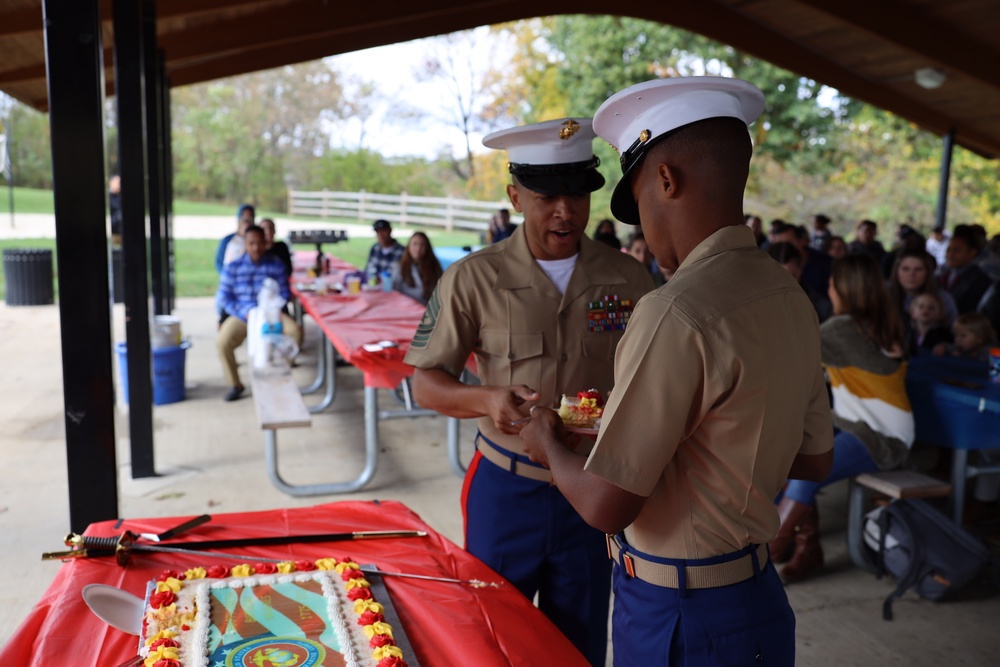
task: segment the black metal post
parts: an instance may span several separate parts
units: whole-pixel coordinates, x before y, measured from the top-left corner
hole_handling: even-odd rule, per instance
[[[141,4],[142,44],[142,64],[144,84],[144,97],[146,164],[148,180],[150,283],[154,313],[158,315],[169,314],[167,302],[167,267],[161,160],[162,148],[161,86],[156,33],[156,0],[143,0]]]
[[[111,302],[107,274],[110,253],[106,215],[106,183],[104,145],[102,35],[98,0],[43,0],[43,10],[54,191],[59,297],[70,520],[70,531],[81,532],[92,522],[115,518],[118,514],[117,473],[115,446],[111,316]]]
[[[946,223],[949,184],[950,178],[950,170],[955,138],[955,129],[951,128],[947,134],[943,137],[943,150],[939,181],[939,194],[936,213],[936,225],[946,228]]]
[[[159,62],[161,70],[161,87],[163,148],[162,155],[163,194],[166,230],[169,288],[168,293],[168,311],[172,313],[176,302],[176,282],[173,228],[173,174],[170,84],[165,65],[166,60],[164,52],[160,49],[159,56]]]
[[[113,0],[114,32],[115,88],[119,129],[119,166],[121,175],[122,235],[123,269],[125,280],[125,321],[127,348],[129,420],[132,478],[156,477],[153,456],[153,398],[148,297],[146,190],[146,167],[142,49],[141,6],[132,0]]]

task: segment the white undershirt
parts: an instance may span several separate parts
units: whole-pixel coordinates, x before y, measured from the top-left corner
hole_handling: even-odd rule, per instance
[[[542,270],[559,290],[562,295],[566,290],[574,269],[579,253],[578,253],[567,259],[545,261],[535,259]]]

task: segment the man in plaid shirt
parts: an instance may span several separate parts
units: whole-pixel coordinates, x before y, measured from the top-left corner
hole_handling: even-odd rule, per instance
[[[392,272],[393,266],[401,261],[405,248],[392,237],[390,223],[383,219],[379,219],[373,225],[379,241],[371,247],[365,270],[369,282],[374,277],[380,277],[385,272]]]
[[[285,267],[277,257],[265,255],[265,236],[262,227],[252,225],[244,233],[246,253],[223,267],[217,301],[225,319],[220,325],[216,345],[230,390],[224,395],[224,400],[232,401],[241,397],[245,390],[239,378],[235,357],[235,349],[247,338],[247,317],[250,310],[257,306],[258,295],[265,279],[272,278],[278,283],[280,295],[287,301],[290,296],[288,278]],[[281,319],[284,333],[301,342],[300,330],[295,320],[282,312]]]

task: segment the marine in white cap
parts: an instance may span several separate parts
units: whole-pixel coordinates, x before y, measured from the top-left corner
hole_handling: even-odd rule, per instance
[[[587,521],[608,534],[608,551],[614,563],[613,651],[616,665],[656,664],[794,664],[794,617],[766,547],[780,523],[774,501],[789,475],[822,480],[831,463],[832,425],[820,360],[816,315],[802,290],[779,265],[757,249],[751,230],[743,224],[743,197],[752,149],[748,128],[765,107],[763,93],[747,82],[717,76],[654,80],[625,89],[608,99],[595,113],[594,130],[620,151],[623,176],[614,193],[612,212],[625,223],[639,224],[658,263],[674,274],[668,283],[640,301],[617,351],[614,390],[605,409],[597,442],[588,456],[567,448],[562,423],[539,408],[521,435],[531,460],[550,466],[554,482]]]
[[[463,496],[466,548],[512,582],[529,600],[538,595],[538,606],[593,665],[604,665],[606,655],[610,568],[603,534],[587,525],[553,485],[548,470],[529,461],[517,436],[530,405],[556,406],[562,397],[595,388],[606,394],[612,388],[614,352],[635,302],[654,287],[647,271],[634,259],[584,236],[590,213],[590,193],[605,184],[591,146],[595,135],[589,118],[565,118],[496,132],[483,139],[486,146],[507,151],[512,182],[505,187],[512,207],[525,218],[511,236],[453,264],[441,278],[405,360],[416,367],[413,392],[421,405],[458,418],[478,418],[477,452],[468,468]],[[465,385],[458,380],[470,355],[474,355],[481,385]],[[576,664],[569,643],[551,648],[558,664]],[[585,452],[594,441],[584,438],[578,445]]]

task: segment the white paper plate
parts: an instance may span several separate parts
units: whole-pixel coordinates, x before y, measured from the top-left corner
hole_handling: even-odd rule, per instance
[[[144,600],[135,595],[116,587],[102,584],[89,584],[82,589],[82,596],[93,613],[110,625],[129,634],[139,636],[143,614]]]

